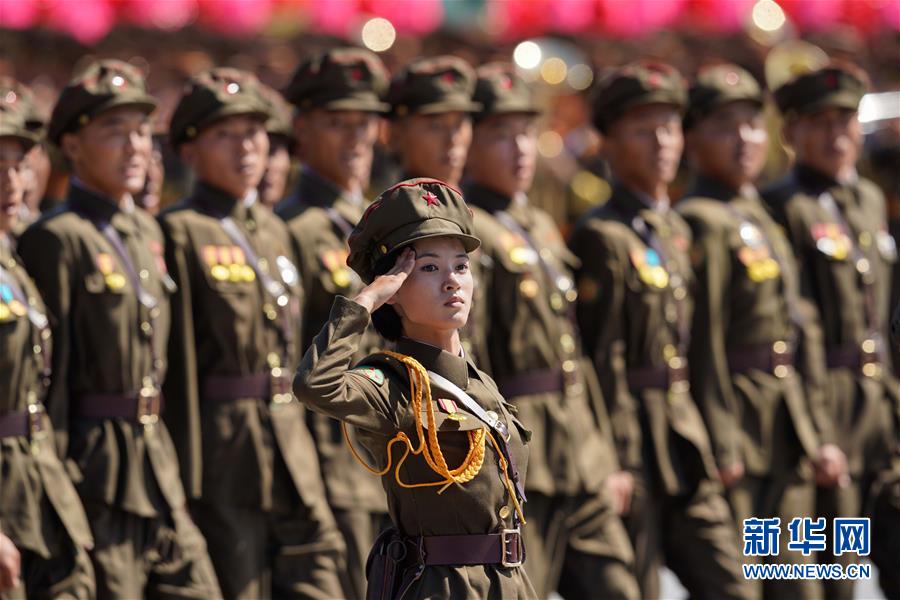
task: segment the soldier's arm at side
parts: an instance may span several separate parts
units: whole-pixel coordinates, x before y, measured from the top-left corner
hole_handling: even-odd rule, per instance
[[[171,297],[171,326],[168,348],[168,369],[163,391],[166,402],[165,421],[178,451],[181,472],[186,490],[191,497],[198,497],[201,491],[201,441],[199,387],[193,317],[193,307],[191,281],[187,255],[188,243],[186,232],[164,217],[160,222],[165,239],[165,257],[169,274],[177,284],[177,290]]]
[[[44,403],[54,428],[57,451],[61,459],[66,459],[68,445],[69,396],[67,387],[69,358],[72,348],[70,323],[71,291],[74,285],[74,263],[64,241],[47,229],[39,225],[30,227],[19,241],[18,250],[28,272],[42,296],[48,313],[53,340],[51,381]]]
[[[390,399],[389,384],[384,373],[379,383],[360,371],[351,371],[352,362],[368,325],[370,321],[370,313],[365,307],[340,295],[335,300],[328,320],[304,355],[293,381],[293,391],[298,399],[314,410],[364,430],[388,435],[399,429],[399,419]]]
[[[691,227],[693,234],[692,261],[697,284],[689,356],[691,389],[706,422],[717,464],[720,470],[743,462],[738,443],[740,438],[737,417],[740,412],[731,381],[731,375],[727,359],[728,326],[731,306],[729,285],[732,275],[731,260],[726,231],[689,213],[682,215]]]
[[[606,407],[595,407],[596,414],[607,412],[621,468],[636,470],[641,467],[641,431],[636,403],[628,388],[625,363],[626,342],[622,325],[625,314],[625,283],[622,270],[627,266],[627,262],[601,232],[585,224],[574,233],[570,246],[575,255],[583,262],[576,276],[579,289],[577,308],[577,320],[582,335],[584,351],[592,360],[597,373]]]

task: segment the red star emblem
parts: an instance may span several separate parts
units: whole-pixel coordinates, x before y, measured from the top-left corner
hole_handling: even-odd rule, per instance
[[[358,81],[362,80],[363,76],[362,70],[357,68],[358,69],[353,69],[351,72],[351,76],[354,81]]]
[[[456,77],[454,73],[449,71],[445,73],[442,76],[443,81],[447,83],[453,83],[456,81]]]
[[[439,201],[437,197],[434,193],[430,192],[426,192],[421,198],[426,201],[427,205],[430,206],[438,205]]]
[[[828,75],[826,81],[826,85],[830,88],[836,88],[838,84],[837,76],[833,73]]]

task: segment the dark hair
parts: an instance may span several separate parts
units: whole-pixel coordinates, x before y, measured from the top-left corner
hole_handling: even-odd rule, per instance
[[[384,304],[373,312],[371,316],[373,325],[376,331],[385,339],[391,342],[397,341],[403,334],[401,318],[393,306]],[[377,261],[373,269],[373,279],[388,272],[395,264],[402,249],[391,252]]]

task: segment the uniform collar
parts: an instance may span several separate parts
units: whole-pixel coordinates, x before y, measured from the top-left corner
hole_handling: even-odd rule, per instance
[[[230,217],[242,222],[249,218],[252,207],[256,203],[252,197],[241,199],[236,198],[218,188],[199,180],[195,186],[192,200],[207,212],[218,218]]]
[[[508,210],[514,204],[513,197],[507,196],[481,184],[472,182],[469,182],[463,187],[464,197],[467,203],[477,206],[491,213],[503,210]]]
[[[399,353],[411,356],[421,363],[425,368],[443,376],[462,389],[466,389],[468,384],[468,373],[469,367],[466,359],[462,356],[455,356],[437,347],[402,336],[397,342],[396,348]]]
[[[701,175],[698,175],[695,179],[693,185],[689,191],[685,194],[684,198],[700,197],[713,199],[721,201],[729,201],[740,195],[740,191],[725,183],[719,180]]]
[[[363,200],[361,196],[345,190],[323,176],[307,165],[303,165],[295,196],[303,205],[321,207],[330,207],[340,199],[344,199],[347,203],[361,205]]]
[[[831,188],[842,185],[833,176],[826,174],[807,165],[798,163],[793,170],[793,176],[800,185],[807,190],[815,194],[819,194]]]
[[[609,200],[610,204],[624,214],[630,217],[637,215],[645,211],[662,215],[669,211],[669,201],[658,202],[649,197],[645,194],[636,191],[620,183],[614,183],[613,192]]]
[[[105,222],[111,222],[114,216],[122,211],[119,206],[114,200],[93,189],[76,177],[72,177],[67,199],[70,207],[74,210],[89,217],[93,220]],[[133,212],[134,206],[133,201],[124,207],[126,212]]]

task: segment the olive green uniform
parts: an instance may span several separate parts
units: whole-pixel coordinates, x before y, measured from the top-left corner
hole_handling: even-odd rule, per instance
[[[827,370],[824,399],[827,412],[834,425],[835,441],[846,454],[853,484],[845,488],[820,489],[816,514],[828,518],[860,515],[868,488],[876,474],[885,466],[890,454],[892,432],[891,407],[898,395],[897,383],[891,372],[884,342],[887,324],[891,266],[896,259],[896,247],[886,230],[884,199],[876,186],[863,179],[852,185],[841,185],[811,169],[799,164],[787,178],[764,191],[764,195],[776,219],[783,227],[798,259],[802,293],[815,305],[823,330]],[[829,586],[841,589],[841,598],[852,595],[852,582],[829,582]],[[845,554],[840,559],[853,560]]]
[[[158,418],[159,405],[153,400],[155,385],[165,374],[165,347],[169,329],[169,295],[174,288],[162,265],[162,235],[155,221],[141,209],[122,210],[110,200],[73,183],[65,205],[38,220],[22,237],[18,249],[47,306],[53,337],[52,379],[45,406],[57,432],[57,445],[84,504],[95,542],[92,554],[99,597],[136,597],[144,594],[217,596],[219,592],[202,536],[187,514],[176,454],[166,426]],[[113,227],[144,289],[157,303],[153,310],[142,304],[127,274],[129,270],[114,244],[100,230]]]
[[[727,491],[739,532],[745,519],[779,517],[784,525],[794,518],[815,516],[815,487],[812,464],[822,439],[829,440],[833,434],[815,382],[806,388],[797,369],[806,372],[794,357],[801,355],[820,360],[822,350],[817,325],[799,296],[799,283],[793,252],[752,187],[738,191],[716,181],[700,177],[677,208],[693,230],[692,260],[697,281],[690,353],[692,393],[706,420],[718,468],[743,463],[746,475]],[[765,597],[821,597],[822,591],[817,581],[765,581]],[[782,536],[777,562],[814,562],[815,557],[787,550],[788,536]],[[812,337],[803,333],[814,327]]]
[[[739,548],[728,506],[721,494],[705,425],[688,390],[685,360],[689,337],[692,301],[687,291],[694,284],[688,253],[691,237],[689,228],[672,209],[651,210],[639,196],[618,185],[607,204],[589,213],[574,230],[569,246],[583,263],[578,272],[578,318],[586,351],[593,358],[610,415],[621,464],[635,473],[635,491],[629,516],[625,520],[634,548],[637,574],[644,597],[657,597],[659,592],[657,574],[664,559],[691,593],[701,597],[744,597],[747,592],[739,571]]]
[[[380,536],[369,558],[367,598],[533,598],[536,594],[520,564],[525,555],[520,533],[528,432],[513,415],[514,409],[502,399],[493,381],[464,357],[401,336],[396,342],[397,355],[375,354],[363,360],[358,367],[350,371],[371,319],[367,309],[339,295],[328,320],[303,359],[294,380],[293,393],[311,407],[341,420],[356,431],[358,441],[373,459],[370,469],[380,471],[394,527]],[[401,250],[418,239],[448,235],[460,240],[468,253],[477,248],[470,212],[457,191],[432,178],[401,182],[383,193],[370,207],[350,236],[348,265],[367,283],[372,280],[381,261],[393,263]],[[418,364],[408,367],[402,360],[413,360]],[[478,435],[485,437],[479,454]]]
[[[347,267],[347,237],[363,213],[362,198],[353,199],[309,169],[304,169],[298,189],[276,207],[276,214],[285,220],[298,257],[300,280],[306,293],[302,321],[303,339],[301,348],[306,349],[312,344],[312,337],[327,321],[335,295],[353,296],[361,289],[362,283],[357,274]],[[347,546],[348,568],[353,583],[352,593],[358,598],[365,593],[365,560],[377,535],[387,523],[387,505],[379,482],[360,466],[346,446],[339,421],[311,410],[306,418],[315,441],[329,502]],[[371,329],[363,339],[358,358],[364,357],[382,346],[384,341]]]
[[[165,387],[167,395],[183,399],[168,411],[197,522],[209,540],[210,552],[226,597],[284,596],[328,599],[340,595],[337,566],[343,546],[325,497],[312,439],[306,426],[302,406],[293,400],[282,382],[297,359],[296,327],[302,297],[290,243],[283,223],[258,203],[249,205],[200,182],[191,196],[160,215],[167,245],[167,263],[179,289],[173,298],[173,337],[168,352],[173,365]],[[236,225],[256,255],[257,265],[280,283],[290,300],[282,309],[253,272],[253,258],[227,233],[222,220],[227,218]]]
[[[12,247],[12,240],[0,233],[0,378],[0,527],[22,554],[22,585],[14,590],[16,597],[51,598],[66,596],[81,599],[93,598],[96,594],[93,572],[87,552],[93,543],[82,505],[56,452],[52,427],[42,404],[51,351],[50,333],[43,303]]]
[[[607,415],[592,363],[583,358],[573,320],[575,292],[572,270],[580,263],[567,248],[550,216],[529,204],[526,197],[509,198],[479,185],[465,186],[464,197],[473,208],[476,235],[482,240],[481,253],[484,258],[476,307],[484,331],[492,373],[505,400],[516,407],[519,419],[531,429],[529,472],[525,487],[529,498],[529,522],[524,534],[529,551],[527,570],[540,598],[557,589],[564,597],[638,597],[638,588],[631,571],[633,556],[626,532],[602,486],[607,475],[619,468],[614,449],[601,430],[612,439]]]
[[[353,297],[362,287],[361,279],[345,264],[348,255],[347,238],[363,214],[365,198],[341,188],[307,165],[302,168],[300,180],[296,190],[277,205],[275,211],[286,223],[297,258],[297,264],[305,297],[301,321],[301,352],[309,348],[315,335],[327,321],[335,295]],[[366,589],[365,568],[366,558],[377,536],[389,523],[385,498],[378,481],[362,468],[347,448],[339,421],[311,410],[306,418],[316,445],[328,500],[347,547],[347,596],[363,597]],[[372,52],[356,48],[337,48],[313,56],[301,63],[284,94],[299,110],[358,111],[380,114],[389,108],[379,99],[387,83],[387,71]],[[359,359],[383,346],[380,336],[371,330],[362,342]]]

